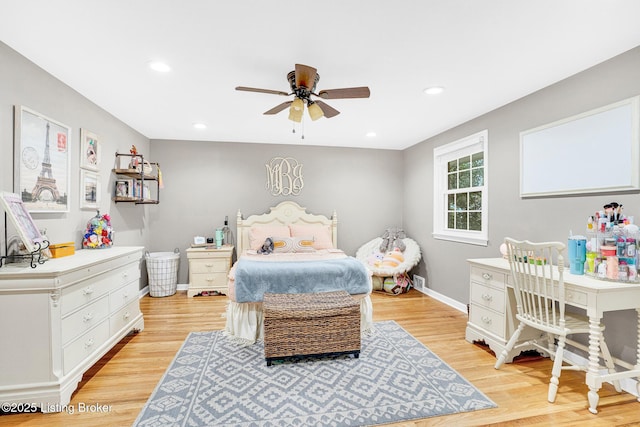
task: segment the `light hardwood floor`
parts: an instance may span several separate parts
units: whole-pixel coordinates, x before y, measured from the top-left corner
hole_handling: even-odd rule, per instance
[[[373,295],[374,321],[394,320],[471,382],[497,404],[497,408],[395,424],[395,426],[472,425],[520,425],[533,426],[566,425],[595,426],[640,426],[640,404],[632,394],[618,393],[607,383],[600,392],[599,415],[593,415],[588,410],[583,374],[575,372],[563,372],[556,403],[550,404],[546,400],[551,364],[548,359],[532,358],[505,365],[500,371],[494,370],[495,357],[485,346],[467,343],[463,337],[468,316],[412,289],[408,294],[393,296],[377,293]],[[0,425],[31,426],[130,426],[190,331],[223,330],[226,297],[199,297],[188,299],[184,291],[172,296],[161,298],[144,297],[140,302],[145,319],[145,329],[141,333],[127,337],[89,371],[72,397],[70,407],[75,408],[75,413],[27,414],[0,415]],[[79,412],[81,406],[97,405],[109,405],[106,412]]]

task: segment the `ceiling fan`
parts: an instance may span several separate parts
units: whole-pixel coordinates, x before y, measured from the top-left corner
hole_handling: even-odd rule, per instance
[[[235,90],[272,94],[284,96],[294,95],[294,99],[280,104],[264,113],[266,115],[274,115],[289,107],[289,119],[295,122],[301,122],[305,103],[306,103],[308,112],[312,120],[316,120],[323,116],[329,118],[333,117],[341,113],[321,100],[311,98],[312,96],[325,99],[366,98],[370,97],[370,91],[368,87],[358,87],[323,90],[315,94],[317,84],[320,78],[316,68],[310,66],[299,64],[295,64],[295,70],[287,73],[287,79],[290,85],[291,93],[281,91],[239,86]]]

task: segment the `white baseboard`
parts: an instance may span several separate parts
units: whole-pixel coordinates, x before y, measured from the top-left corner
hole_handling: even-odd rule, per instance
[[[139,291],[139,298],[141,298],[148,294],[149,294],[149,287],[148,285]],[[180,291],[187,291],[189,287],[189,285],[187,284],[177,284],[177,290]]]
[[[467,306],[455,300],[428,288],[423,288],[419,289],[417,288],[413,288],[420,292],[433,298],[445,304],[462,312],[463,313],[467,314]]]

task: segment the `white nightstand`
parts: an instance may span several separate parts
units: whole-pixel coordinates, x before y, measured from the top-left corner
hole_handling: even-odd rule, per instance
[[[232,257],[234,247],[231,245],[226,245],[219,248],[190,248],[186,250],[189,266],[189,282],[188,297],[192,297],[203,292],[211,293],[215,291],[221,294],[226,294],[227,290],[228,272],[231,267]]]

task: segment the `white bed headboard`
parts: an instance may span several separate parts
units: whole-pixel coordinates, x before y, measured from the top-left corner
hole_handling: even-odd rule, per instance
[[[240,210],[238,210],[237,217],[237,226],[236,253],[240,256],[244,251],[250,247],[249,242],[249,233],[252,226],[269,225],[287,225],[291,224],[304,225],[325,225],[330,227],[331,236],[334,248],[337,248],[337,215],[335,210],[331,218],[321,215],[310,214],[306,212],[306,208],[302,207],[293,201],[283,201],[276,206],[270,208],[270,213],[252,215],[244,220]]]

